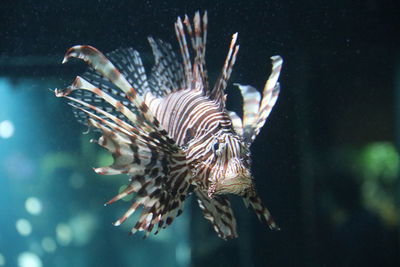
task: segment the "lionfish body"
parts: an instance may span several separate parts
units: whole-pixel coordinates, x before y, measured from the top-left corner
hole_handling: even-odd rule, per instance
[[[55,90],[56,96],[68,98],[79,121],[99,130],[103,134],[97,142],[111,152],[115,162],[110,166],[93,169],[98,173],[106,175],[123,174],[130,175],[130,182],[124,190],[105,204],[110,204],[132,193],[136,193],[134,203],[114,225],[120,225],[142,205],[142,212],[131,232],[145,231],[146,236],[155,229],[155,233],[170,224],[183,210],[183,203],[189,194],[194,192],[206,219],[210,221],[218,235],[224,239],[237,237],[236,223],[227,194],[236,194],[242,197],[247,206],[252,206],[258,217],[272,229],[278,228],[267,210],[256,193],[250,170],[250,146],[266,120],[277,99],[279,91],[278,79],[283,60],[278,56],[272,57],[272,72],[265,86],[262,98],[255,88],[245,85],[238,85],[243,97],[243,120],[225,108],[225,91],[239,48],[236,44],[237,34],[233,35],[229,50],[220,75],[213,88],[209,87],[205,61],[205,49],[207,30],[207,12],[201,19],[198,11],[194,18],[193,26],[186,15],[184,21],[178,18],[175,27],[183,63],[179,63],[178,58],[168,43],[149,37],[155,59],[155,63],[149,75],[145,72],[139,53],[132,49],[120,49],[106,55],[89,46],[74,46],[67,51],[63,63],[72,57],[84,59],[91,67],[82,77],[78,76],[70,87]],[[193,48],[194,60],[189,55],[188,40]]]

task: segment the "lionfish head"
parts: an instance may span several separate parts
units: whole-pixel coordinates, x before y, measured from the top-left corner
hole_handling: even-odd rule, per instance
[[[253,184],[250,169],[250,152],[248,147],[238,135],[230,133],[224,133],[212,139],[207,148],[209,159],[205,160],[211,164],[205,164],[210,174],[209,176],[211,184],[208,191],[210,197],[214,194],[232,194],[243,195],[252,190],[253,190]]]

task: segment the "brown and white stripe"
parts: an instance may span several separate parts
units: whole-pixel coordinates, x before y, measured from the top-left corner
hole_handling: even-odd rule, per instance
[[[154,234],[171,224],[183,211],[183,204],[190,192],[194,192],[205,217],[213,226],[219,237],[226,239],[237,237],[236,221],[227,194],[235,194],[242,197],[247,205],[252,207],[259,218],[272,229],[278,229],[269,212],[256,194],[250,170],[250,146],[268,117],[277,99],[280,87],[278,81],[283,60],[278,56],[272,57],[272,72],[264,87],[262,99],[255,87],[237,84],[243,96],[243,120],[234,112],[225,109],[225,92],[239,48],[237,44],[237,32],[233,35],[221,73],[213,87],[209,87],[205,61],[206,41],[208,24],[207,13],[202,16],[196,11],[193,22],[186,16],[183,21],[178,17],[175,27],[183,64],[179,62],[170,44],[154,38],[148,38],[156,62],[150,72],[146,74],[138,52],[130,48],[117,50],[105,56],[95,48],[85,45],[74,46],[67,51],[63,63],[74,57],[84,60],[92,68],[64,89],[55,89],[56,96],[67,98],[74,109],[78,120],[98,130],[102,135],[96,142],[112,154],[114,161],[110,166],[94,168],[95,172],[105,175],[126,174],[130,177],[127,187],[105,204],[111,204],[135,192],[135,199],[127,210],[113,225],[120,225],[142,206],[142,213],[130,233],[143,230],[147,237],[154,229]],[[186,32],[195,58],[191,60]]]

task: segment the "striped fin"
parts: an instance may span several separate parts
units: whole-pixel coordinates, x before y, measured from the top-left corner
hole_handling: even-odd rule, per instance
[[[183,212],[183,203],[187,196],[191,177],[187,168],[184,156],[181,152],[172,154],[168,153],[162,153],[159,148],[137,143],[135,139],[130,138],[132,145],[125,144],[118,140],[120,133],[117,134],[94,121],[90,121],[94,126],[102,128],[103,134],[98,143],[113,153],[114,160],[114,164],[123,169],[129,174],[134,173],[127,188],[105,204],[111,204],[132,193],[136,193],[135,199],[130,208],[125,212],[123,216],[113,224],[117,227],[126,220],[141,206],[143,206],[142,213],[131,232],[133,234],[137,231],[145,231],[146,237],[150,234],[156,224],[158,225],[158,231],[172,223],[173,219],[178,216]]]
[[[272,56],[272,71],[265,85],[262,98],[260,104],[260,94],[254,87],[247,85],[233,84],[239,87],[243,98],[243,136],[247,143],[251,143],[253,142],[263,126],[264,125],[276,102],[280,91],[280,86],[278,82],[283,60],[280,56]]]
[[[271,230],[280,230],[279,226],[276,224],[269,211],[263,204],[260,198],[253,192],[253,194],[249,195],[249,194],[244,197],[243,199],[246,206],[247,207],[251,206],[255,212],[260,221],[267,225]]]
[[[186,14],[182,23],[182,20],[179,16],[175,25],[175,29],[182,56],[186,83],[186,87],[190,89],[202,90],[204,94],[208,94],[209,89],[208,78],[205,61],[205,56],[208,21],[207,12],[205,12],[201,20],[200,12],[196,11],[194,18],[194,28],[192,25],[187,15]],[[185,32],[185,27],[189,36],[192,48],[195,54],[194,60],[192,64]]]
[[[130,47],[125,49],[118,49],[106,54],[106,56],[114,65],[118,69],[128,82],[137,92],[141,96],[149,90],[149,86],[146,73],[139,52]],[[82,76],[92,82],[84,73]]]
[[[129,123],[132,123],[132,121],[139,122],[144,120],[140,116],[137,121],[136,118],[139,116],[132,112],[137,110],[135,106],[129,101],[125,98],[120,95],[120,90],[113,89],[106,84],[102,84],[100,88],[97,87],[87,81],[81,77],[77,76],[71,86],[61,89],[56,89],[55,93],[57,97],[63,97],[69,95],[76,99],[82,100],[86,103],[93,105]],[[105,95],[110,97],[121,104],[130,113],[133,115],[120,113],[114,108],[107,101],[103,99],[100,95]],[[75,108],[74,107],[73,112],[78,122],[87,125],[88,115],[80,110]],[[104,116],[94,111],[98,116],[105,118]],[[76,106],[81,106],[78,102]]]
[[[229,80],[233,67],[235,63],[237,54],[239,49],[239,45],[236,45],[236,44],[238,33],[234,33],[236,34],[233,34],[232,38],[226,59],[220,75],[215,85],[210,94],[210,98],[216,101],[219,105],[222,111],[225,107],[225,94],[224,92],[226,88],[228,80]]]
[[[110,53],[106,54],[107,58],[118,68],[130,84],[137,90],[138,94],[142,95],[149,90],[149,86],[143,64],[139,54],[137,51],[131,48],[125,49],[118,49]],[[138,110],[132,102],[128,100],[125,93],[123,92],[111,82],[102,76],[92,68],[89,68],[82,76],[82,78],[89,82],[93,88],[95,87],[108,94],[120,102],[131,111],[138,114]],[[112,113],[121,119],[126,120],[124,116],[104,103],[103,99],[97,95],[87,91],[76,90],[74,96],[76,99],[83,99],[88,103],[92,103],[110,113]],[[73,109],[74,114],[80,123],[87,124],[87,115],[77,109]]]
[[[170,91],[169,87],[176,90],[181,88],[181,85],[184,80],[182,66],[177,60],[176,54],[172,50],[171,45],[160,40],[155,40],[149,37],[149,40],[152,47],[155,58],[155,62],[149,80],[147,78],[143,64],[139,53],[135,50],[131,48],[123,49],[118,49],[106,55],[114,65],[142,97],[147,93],[151,92],[157,96],[162,96]],[[126,94],[122,91],[106,78],[102,77],[94,68],[90,68],[81,76],[87,81],[96,87],[107,93],[114,98],[122,103],[137,115],[139,112],[135,105],[127,99]],[[96,95],[89,92],[84,92],[77,90],[74,95],[75,98],[82,99],[89,103],[92,103],[103,108],[108,112],[113,113],[121,119],[126,119],[106,105],[102,105],[104,101]],[[87,124],[87,115],[74,108],[74,113],[80,123]],[[168,88],[168,92],[162,91]]]
[[[255,138],[254,130],[254,126],[258,119],[259,113],[260,101],[261,97],[259,92],[253,87],[248,85],[242,85],[235,83],[234,85],[240,89],[243,99],[243,136],[246,142],[252,142]]]
[[[84,102],[88,104],[93,105],[109,113],[114,115],[120,119],[125,121],[129,121],[123,114],[115,112],[115,110],[111,107],[102,99],[97,95],[90,91],[86,90],[74,90],[74,92],[69,95],[75,99],[84,100]],[[76,108],[72,109],[74,116],[78,122],[88,127],[88,121],[89,115]],[[97,111],[92,111],[96,114],[105,119],[107,119],[103,115],[98,113]],[[130,102],[126,101],[123,105],[130,108]],[[80,107],[81,106],[78,102],[76,105]],[[59,90],[61,89],[56,89]]]
[[[133,112],[131,110],[127,105],[117,100],[113,97],[104,91],[98,88],[91,83],[87,81],[83,78],[79,76],[77,76],[73,83],[68,89],[72,92],[82,90],[88,91],[97,97],[89,98],[89,96],[81,98],[75,98],[80,99],[87,103],[93,102],[94,106],[101,107],[99,105],[100,99],[106,103],[111,105],[114,109],[114,113],[121,114],[127,118],[129,122],[134,124],[135,126],[144,130],[152,130],[148,122],[146,122],[139,116]],[[57,96],[66,96],[67,94],[61,93],[60,89],[56,89],[59,90],[56,92]]]
[[[180,17],[178,17],[177,21],[175,24],[175,30],[179,45],[183,61],[186,83],[185,83],[188,87],[191,86],[192,78],[192,66],[189,51],[182,21]]]
[[[228,113],[231,119],[233,128],[236,133],[241,136],[243,136],[243,127],[241,118],[234,112],[232,111],[228,111]]]
[[[112,62],[94,48],[86,46],[77,46],[70,49],[64,59],[64,63],[71,57],[76,57],[84,60],[103,76],[98,75],[93,71],[88,71],[86,77],[90,82],[78,76],[72,85],[64,89],[55,90],[56,96],[69,99],[73,107],[87,117],[89,125],[101,131],[102,135],[97,142],[112,154],[114,161],[112,165],[93,169],[100,174],[116,174],[125,173],[131,176],[131,181],[125,190],[106,203],[110,204],[129,194],[136,193],[135,201],[122,217],[114,224],[119,226],[141,206],[142,212],[136,225],[132,228],[131,233],[138,231],[145,231],[146,236],[151,233],[155,225],[157,225],[157,232],[171,224],[174,218],[183,212],[183,203],[186,198],[192,177],[187,166],[185,154],[167,134],[155,118],[142,98],[124,76],[131,77],[139,76],[139,82],[146,89],[147,78],[143,74],[141,67],[141,61],[134,63],[124,60],[124,56],[119,53],[110,53]],[[124,96],[137,107],[132,111],[121,100]],[[82,98],[76,98],[73,94],[85,91]],[[122,74],[117,70],[116,66],[123,69]],[[111,108],[113,112],[108,112],[107,108]],[[92,82],[97,84],[100,88],[96,87]],[[129,73],[130,69],[135,74]],[[126,119],[120,119],[121,115]],[[121,91],[114,87],[118,87]]]
[[[143,206],[142,213],[136,225],[132,228],[131,233],[138,231],[146,231],[145,236],[149,235],[157,223],[158,231],[172,223],[173,219],[178,216],[183,212],[183,203],[187,196],[190,183],[191,183],[191,176],[186,164],[186,160],[184,152],[179,150],[175,152],[164,150],[160,146],[152,145],[141,136],[127,131],[122,127],[111,122],[104,120],[96,115],[79,107],[75,107],[82,110],[90,115],[89,124],[101,130],[103,134],[97,143],[110,151],[114,159],[114,163],[108,167],[95,168],[95,171],[100,174],[115,174],[126,173],[132,175],[131,181],[125,190],[110,200],[105,204],[110,204],[128,195],[136,192],[135,201],[123,216],[113,224],[118,226],[131,216],[140,206]]]
[[[202,41],[200,45],[201,54],[200,59],[201,57],[201,72],[204,88],[207,93],[209,90],[209,86],[208,75],[206,67],[205,59],[206,47],[207,36],[208,20],[207,11],[205,11],[203,15],[202,24],[203,28],[202,29],[203,36],[202,37]]]
[[[280,86],[278,82],[277,83],[281,70],[283,61],[280,56],[271,56],[272,64],[272,70],[270,75],[265,85],[263,92],[263,97],[260,106],[259,113],[259,117],[254,127],[255,136],[257,135],[265,123],[277,100],[280,90]]]
[[[203,15],[202,24],[203,22],[203,28],[202,32],[203,32],[202,52],[202,57],[205,61],[206,46],[207,36],[208,20],[207,11],[205,11]]]
[[[143,206],[142,213],[136,225],[132,228],[131,233],[133,234],[137,231],[145,231],[147,237],[157,224],[156,234],[160,230],[165,228],[173,222],[174,218],[180,215],[183,211],[183,203],[187,196],[190,182],[188,169],[184,168],[185,162],[182,161],[183,158],[176,155],[170,156],[166,154],[155,160],[154,159],[149,162],[158,161],[151,169],[145,170],[145,174],[132,176],[131,182],[125,190],[106,203],[110,204],[136,191],[136,200],[121,218],[114,223],[115,227],[121,224],[134,213],[139,206]],[[169,171],[170,166],[175,171]],[[150,171],[151,175],[147,174]]]
[[[212,224],[214,229],[220,238],[225,239],[230,239],[238,237],[236,224],[236,220],[233,213],[230,203],[227,197],[218,195],[211,198],[207,197],[207,192],[204,192],[198,189],[194,189],[196,194],[199,206],[203,212],[205,218]]]
[[[207,33],[207,25],[208,21],[207,16],[207,12],[205,12],[203,16],[203,20],[201,19],[199,10],[195,14],[193,21],[194,23],[194,31],[187,15],[185,15],[184,23],[186,26],[187,31],[191,40],[192,47],[195,52],[195,56],[194,63],[193,72],[198,71],[200,78],[202,82],[203,88],[204,93],[207,93],[209,89],[208,76],[206,68],[205,57],[205,49]],[[196,76],[193,77],[196,78]]]
[[[117,132],[122,133],[135,139],[140,144],[144,144],[150,147],[156,147],[163,151],[170,153],[174,153],[180,150],[178,147],[170,143],[166,142],[160,138],[156,135],[141,131],[133,127],[125,122],[95,106],[86,103],[81,100],[66,96],[65,97],[81,105],[81,107],[76,105],[72,103],[68,103],[75,108],[80,110],[85,113],[90,117],[89,121],[94,119],[100,122],[107,127]],[[104,119],[94,113],[87,110],[82,107],[89,108],[98,113],[103,115],[111,120]],[[102,129],[97,127],[95,128]]]
[[[148,40],[153,52],[155,63],[151,71],[149,82],[151,89],[152,94],[157,97],[163,97],[172,92],[186,88],[186,81],[184,77],[182,65],[178,60],[177,57],[170,44],[163,41],[159,39],[155,39],[151,37],[148,37]]]
[[[111,119],[110,115],[111,116],[116,117],[121,120],[120,124],[125,121],[117,115],[123,115],[128,119],[128,123],[125,123],[125,125],[132,123],[134,127],[130,125],[128,130],[137,134],[140,130],[140,134],[148,137],[151,135],[158,137],[157,139],[154,139],[157,145],[161,145],[166,146],[169,148],[174,147],[174,149],[178,149],[173,146],[174,142],[169,138],[159,133],[154,131],[149,124],[136,114],[130,111],[126,106],[98,88],[94,87],[93,85],[82,78],[77,76],[73,84],[66,89],[56,89],[56,96],[61,97],[65,97],[72,92],[78,90],[85,90],[89,91],[94,94],[102,100],[109,104],[113,107],[113,113],[117,114],[113,116],[110,112],[105,113],[104,110],[99,107],[98,103],[94,103],[94,105],[87,105],[86,102],[91,99],[84,98],[82,102],[79,99],[72,97],[67,98],[77,103],[79,105],[76,107],[84,106],[88,107],[94,110],[95,114],[99,114],[99,117]],[[88,114],[81,109],[77,108],[81,112],[87,115]]]
[[[157,147],[163,149],[172,153],[178,150],[178,148],[167,142],[163,142],[160,138],[155,138],[146,132],[140,131],[129,124],[120,119],[113,115],[97,107],[75,98],[67,96],[64,97],[82,106],[78,106],[70,102],[69,104],[80,111],[86,113],[90,117],[102,122],[102,124],[118,132],[124,133],[125,135],[130,136],[137,139],[137,141],[143,144],[150,146]],[[109,121],[83,108],[84,107],[88,108],[99,114],[100,114],[109,119]]]
[[[88,63],[91,67],[97,71],[102,75],[108,79],[125,93],[127,99],[131,101],[137,108],[143,116],[145,120],[152,124],[154,129],[166,134],[166,131],[162,129],[162,128],[157,120],[150,111],[147,106],[137,92],[129,83],[126,79],[114,65],[99,51],[95,48],[90,46],[85,45],[85,46],[78,45],[69,49],[66,54],[62,62],[65,63],[72,57],[78,58],[83,60]]]

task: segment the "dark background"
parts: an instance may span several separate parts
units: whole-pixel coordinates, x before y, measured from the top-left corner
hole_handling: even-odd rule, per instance
[[[60,62],[66,49],[77,44],[89,44],[105,52],[121,47],[133,46],[144,54],[146,64],[151,64],[146,36],[151,35],[169,41],[177,48],[173,24],[178,15],[192,15],[197,10],[207,10],[209,19],[207,62],[212,77],[221,69],[232,33],[239,32],[240,51],[231,81],[251,84],[261,89],[270,70],[269,56],[280,54],[284,60],[281,78],[281,95],[268,121],[253,146],[253,171],[258,189],[283,231],[270,232],[242,207],[241,201],[235,200],[236,213],[239,217],[240,239],[224,242],[219,240],[201,217],[197,208],[193,207],[191,240],[192,266],[321,266],[400,266],[398,222],[387,226],[382,218],[364,205],[362,199],[362,180],[345,166],[352,166],[354,159],[347,149],[359,150],[370,143],[385,142],[395,145],[396,98],[400,89],[400,1],[361,1],[151,1],[17,1],[2,0],[0,4],[0,74],[17,79],[22,76],[35,78],[60,77],[60,87],[65,86],[83,65],[62,66]],[[54,125],[60,121],[78,127],[67,114],[61,119],[54,114],[41,127],[48,127],[53,135],[63,135],[63,141],[58,148],[72,150],[77,145],[71,135],[64,135]],[[240,111],[240,97],[231,86],[228,90],[231,108]],[[338,222],[331,218],[338,209],[347,216]],[[399,190],[391,188],[392,198],[398,199]],[[114,254],[110,253],[108,259],[111,264]],[[70,129],[78,135],[81,129]],[[327,198],[332,204],[325,205]]]

